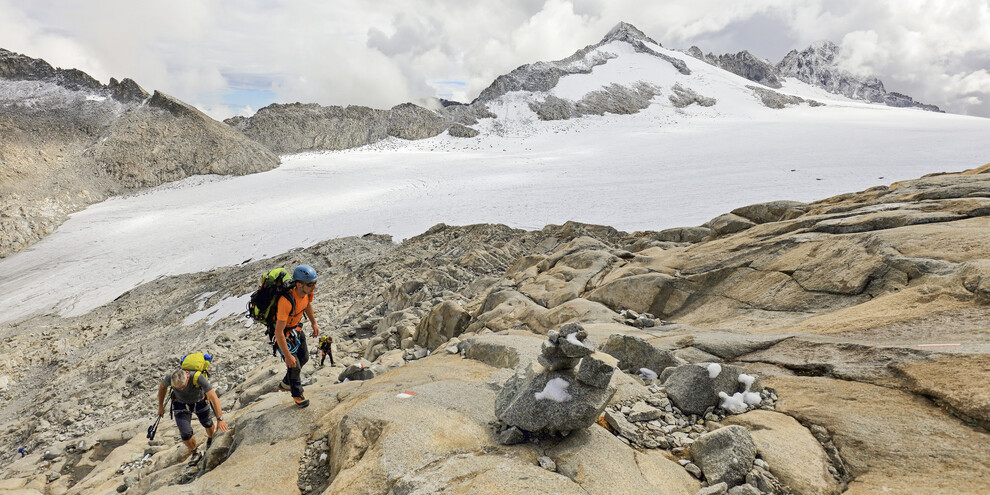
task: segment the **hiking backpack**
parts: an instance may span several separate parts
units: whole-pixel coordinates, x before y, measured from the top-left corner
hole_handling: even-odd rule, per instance
[[[285,297],[291,303],[291,312],[295,312],[295,302],[289,287],[291,276],[285,268],[275,268],[262,276],[260,286],[251,296],[247,308],[248,314],[254,321],[266,324],[269,340],[274,337],[273,333],[279,297]]]
[[[208,371],[212,363],[212,358],[209,354],[201,353],[191,353],[182,357],[181,362],[181,369],[194,372],[192,379],[193,386],[199,387],[198,383],[198,379],[202,374],[209,378]]]

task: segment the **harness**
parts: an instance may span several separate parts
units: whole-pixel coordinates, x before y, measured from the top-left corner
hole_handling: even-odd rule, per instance
[[[285,332],[287,346],[290,354],[294,354],[299,348],[301,344],[301,340],[298,335],[298,330],[302,328],[303,319],[310,319],[304,313],[298,323],[293,327],[286,327]],[[272,356],[281,355],[281,350],[277,344],[275,333],[275,316],[272,312],[272,321],[267,324],[267,330],[266,334],[272,347]],[[291,304],[289,316],[292,317],[295,311],[295,300],[290,291],[285,292],[276,297],[274,304],[277,306],[278,297],[285,297]]]
[[[296,326],[286,330],[285,334],[286,338],[286,343],[290,354],[295,354],[301,345],[302,341],[299,337],[299,331],[302,327],[302,322],[300,321]],[[272,346],[273,352],[273,356],[282,354],[281,348],[278,345],[273,332],[270,338],[270,343]],[[284,356],[282,356],[282,357],[284,361]]]

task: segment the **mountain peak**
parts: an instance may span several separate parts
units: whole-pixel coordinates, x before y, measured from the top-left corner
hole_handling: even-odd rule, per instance
[[[619,22],[616,26],[611,29],[602,40],[602,44],[614,41],[637,42],[647,42],[662,46],[658,43],[646,35],[640,30],[631,24],[624,22]]]
[[[838,45],[833,42],[829,40],[820,40],[810,43],[809,49],[816,51],[837,53],[839,49]]]

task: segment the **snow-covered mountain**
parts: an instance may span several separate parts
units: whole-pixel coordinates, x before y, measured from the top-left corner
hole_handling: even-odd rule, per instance
[[[780,79],[781,87],[773,90],[679,51],[667,49],[627,25],[621,25],[602,40],[561,61],[529,64],[499,78],[472,104],[447,107],[449,120],[465,119],[480,134],[469,139],[447,132],[415,141],[386,136],[371,146],[342,151],[285,156],[278,170],[241,177],[197,177],[125,198],[114,198],[76,214],[55,233],[28,250],[0,261],[0,318],[15,319],[40,311],[81,314],[144,282],[165,275],[205,270],[273,255],[330,238],[376,232],[406,239],[438,224],[502,223],[531,230],[572,220],[613,226],[622,230],[656,230],[703,223],[743,205],[779,199],[810,201],[935,172],[961,170],[983,165],[990,154],[990,120],[877,105],[835,94],[793,78]],[[52,284],[30,284],[39,271],[52,274]],[[307,138],[311,144],[326,136],[326,128]],[[265,131],[271,135],[288,132],[273,126]],[[288,222],[286,212],[297,212]]]
[[[744,116],[756,111],[751,107],[758,103],[775,108],[803,103],[820,106],[815,99],[843,97],[853,100],[899,107],[915,107],[938,111],[937,107],[918,103],[906,95],[886,92],[878,78],[858,78],[837,65],[839,48],[832,42],[820,42],[803,51],[792,50],[780,63],[773,65],[744,51],[737,54],[704,55],[698,47],[692,47],[686,53],[721,70],[700,66],[676,51],[667,49],[628,23],[620,23],[598,43],[584,48],[567,58],[558,61],[530,63],[496,79],[471,105],[485,104],[488,109],[499,106],[500,99],[526,100],[530,108],[543,120],[559,120],[591,115],[635,113],[651,105],[681,108],[694,104],[714,108],[719,116]],[[725,72],[741,77],[734,79]]]
[[[567,120],[589,115],[634,114],[654,104],[671,111],[693,104],[714,108],[714,114],[723,117],[749,115],[761,104],[775,109],[798,104],[821,106],[817,98],[848,100],[938,111],[937,107],[916,102],[909,96],[886,91],[878,78],[859,78],[838,66],[838,46],[829,42],[819,42],[802,51],[793,50],[776,66],[745,51],[723,55],[705,54],[695,46],[684,52],[667,49],[631,24],[619,23],[596,44],[590,45],[561,60],[532,62],[498,77],[468,105],[444,100],[435,112],[407,103],[385,111],[361,107],[325,107],[315,104],[273,104],[258,111],[254,116],[229,118],[225,122],[281,155],[306,151],[341,150],[375,143],[388,138],[423,139],[446,133],[455,137],[475,137],[479,131],[517,134],[526,130],[516,128],[529,112],[506,108],[510,101],[527,107],[541,120]],[[493,124],[478,126],[482,120]],[[708,63],[699,66],[694,59]]]

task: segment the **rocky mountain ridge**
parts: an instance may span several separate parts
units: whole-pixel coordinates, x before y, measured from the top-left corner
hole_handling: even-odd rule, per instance
[[[782,87],[780,80],[788,77],[792,77],[806,83],[849,98],[896,107],[913,107],[929,111],[942,112],[937,106],[914,101],[910,96],[895,92],[887,92],[882,82],[877,77],[859,77],[840,67],[837,62],[840,49],[835,43],[828,41],[818,41],[802,51],[792,50],[777,64],[757,58],[745,50],[734,54],[715,55],[711,53],[706,55],[695,45],[685,52],[701,60],[771,88],[778,89]]]
[[[2,328],[0,441],[29,447],[28,457],[2,452],[4,487],[28,493],[179,493],[264,492],[275,484],[300,493],[401,493],[537,491],[564,493],[829,493],[909,492],[922,485],[941,492],[980,493],[985,487],[990,401],[984,382],[990,373],[986,324],[990,299],[990,254],[983,239],[990,216],[990,165],[960,174],[939,174],[808,203],[781,201],[741,207],[698,226],[629,234],[607,227],[571,223],[528,232],[497,225],[439,226],[397,245],[384,236],[336,239],[266,260],[149,282],[85,316],[70,318],[43,316]],[[334,336],[338,368],[305,366],[310,407],[300,411],[274,389],[280,375],[259,326],[247,327],[239,314],[220,310],[252,291],[261,272],[300,263],[312,264],[322,275],[316,298],[316,321]],[[216,355],[215,381],[234,432],[220,436],[201,467],[185,468],[173,426],[164,424],[151,446],[143,435],[153,416],[154,383],[189,349]],[[521,390],[524,382],[579,355],[595,365],[584,380],[614,389],[597,423],[559,433],[513,432],[509,422],[526,421],[525,408],[497,417],[501,394]],[[756,405],[729,406],[717,397],[744,375],[755,377]],[[717,457],[731,451],[743,464]]]
[[[476,124],[478,117],[490,116],[483,109],[461,106],[448,107],[438,113],[411,103],[400,104],[388,110],[378,110],[361,106],[334,106],[326,107],[316,104],[272,104],[261,109],[251,117],[234,117],[224,120],[227,124],[278,154],[287,154],[317,150],[339,150],[353,148],[377,142],[389,137],[411,140],[434,137],[446,131],[457,137],[475,137],[478,132],[466,126]]]
[[[69,214],[114,195],[202,174],[247,174],[271,169],[278,165],[279,159],[266,149],[186,104],[158,91],[150,94],[129,78],[103,85],[80,70],[54,68],[44,61],[0,49],[0,221],[0,257],[8,256],[32,244],[54,230]]]

